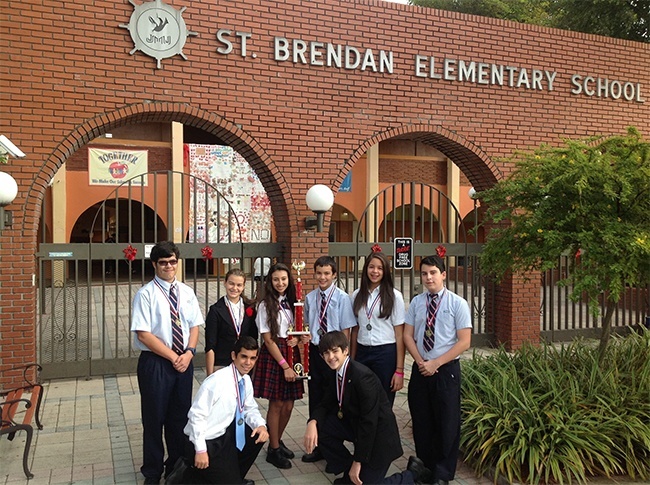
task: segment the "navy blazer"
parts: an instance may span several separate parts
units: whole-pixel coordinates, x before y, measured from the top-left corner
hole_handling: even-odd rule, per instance
[[[215,365],[226,366],[232,363],[231,352],[237,339],[237,335],[235,330],[233,321],[224,296],[219,299],[215,304],[211,305],[205,320],[205,351],[213,350],[215,354]],[[255,321],[256,312],[254,305],[245,305],[244,314],[240,336],[248,335],[257,340],[258,336],[258,330]]]
[[[343,424],[351,428],[354,436],[354,460],[363,464],[367,463],[373,468],[380,468],[390,463],[403,454],[397,422],[385,392],[377,376],[366,366],[351,359],[348,365],[342,406],[343,418]],[[324,418],[329,414],[337,414],[339,409],[336,393],[336,376],[327,381],[324,398],[311,417],[319,423],[324,422]]]

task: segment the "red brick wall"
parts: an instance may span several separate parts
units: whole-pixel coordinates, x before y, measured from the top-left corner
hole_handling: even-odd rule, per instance
[[[214,133],[242,153],[256,170],[271,199],[280,241],[287,244],[292,256],[310,260],[327,249],[326,233],[306,236],[301,230],[302,219],[309,214],[303,195],[316,180],[337,188],[352,165],[374,144],[400,135],[434,146],[457,164],[475,188],[488,187],[512,168],[497,161],[517,149],[535,146],[542,142],[557,143],[560,138],[624,132],[627,125],[636,125],[648,136],[650,108],[650,45],[623,41],[372,0],[295,0],[279,3],[245,0],[230,2],[169,0],[175,8],[188,7],[182,15],[189,29],[200,35],[188,38],[184,51],[188,61],[179,56],[161,61],[163,69],[157,69],[155,60],[140,53],[128,54],[134,48],[129,33],[118,25],[128,23],[134,7],[124,0],[58,2],[54,0],[5,1],[0,42],[0,130],[28,155],[21,161],[13,160],[6,168],[19,182],[19,198],[8,208],[14,212],[14,226],[0,233],[0,257],[3,267],[0,283],[0,354],[3,366],[33,360],[35,353],[35,291],[32,280],[40,204],[48,183],[60,165],[89,141],[115,127],[140,123],[178,121]],[[550,92],[415,77],[414,55],[418,54],[557,71],[554,90]],[[392,74],[273,61],[273,36],[325,42],[394,52],[395,66]],[[574,73],[641,83],[645,103],[572,95],[569,78]],[[238,49],[227,55],[217,54],[216,30],[220,28],[252,33],[245,58]],[[513,305],[527,305],[526,301],[510,300]]]
[[[392,184],[396,183],[416,181],[422,183],[433,185],[447,185],[447,162],[431,161],[426,162],[414,160],[386,159],[382,159],[379,171],[379,182]]]

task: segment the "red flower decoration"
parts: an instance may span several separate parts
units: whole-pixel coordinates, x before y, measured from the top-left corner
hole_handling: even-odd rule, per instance
[[[206,246],[201,249],[202,255],[204,260],[208,261],[213,259],[213,251],[211,247],[206,245]]]
[[[575,254],[575,258],[578,263],[579,261],[582,253],[582,249],[578,249],[576,253]]]
[[[371,250],[373,253],[378,252],[382,252],[382,249],[380,245],[376,243],[371,247]]]
[[[446,254],[446,249],[443,245],[439,245],[436,249],[436,252],[439,257],[444,258]]]
[[[253,308],[254,307],[247,307],[245,311],[246,315],[246,316],[250,317],[252,316],[254,311]]]
[[[133,246],[129,244],[123,251],[124,254],[126,259],[131,262],[135,260],[136,258],[137,253],[137,249],[133,247]]]

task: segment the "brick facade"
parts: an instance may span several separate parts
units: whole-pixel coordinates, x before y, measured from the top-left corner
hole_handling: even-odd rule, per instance
[[[349,170],[374,144],[397,137],[413,139],[435,148],[454,161],[476,189],[487,188],[512,169],[500,160],[518,150],[561,139],[622,133],[628,125],[636,125],[647,137],[650,122],[650,45],[374,0],[294,0],[281,3],[246,0],[235,2],[169,0],[175,9],[187,7],[182,15],[188,29],[199,34],[188,38],[181,55],[162,60],[162,69],[156,69],[156,60],[139,52],[129,55],[134,46],[128,31],[118,26],[128,23],[135,7],[125,0],[90,3],[79,0],[63,3],[51,0],[9,1],[3,9],[1,51],[0,130],[28,155],[4,167],[19,183],[19,196],[9,208],[14,214],[14,225],[0,233],[0,257],[3,266],[0,284],[0,357],[4,366],[35,360],[35,290],[32,280],[41,203],[47,187],[59,167],[90,141],[116,127],[141,123],[178,121],[216,135],[241,153],[256,170],[271,199],[275,219],[289,230],[278,231],[278,237],[291,251],[290,257],[310,260],[327,251],[326,233],[305,236],[299,225],[310,213],[303,200],[307,190],[316,180],[337,189]],[[539,333],[524,282],[516,278],[503,286],[502,339],[514,345]],[[356,47],[362,53],[371,48],[377,63],[376,71],[310,64],[309,42]],[[470,62],[501,65],[528,69],[530,88],[480,82],[457,80],[462,62],[467,71]],[[305,41],[307,62],[274,59],[274,37]],[[608,80],[608,97],[571,94],[573,74]],[[393,54],[393,72],[379,72],[379,51]],[[231,30],[232,53],[217,39],[218,29]],[[245,56],[236,32],[248,33]],[[449,59],[450,79],[442,79],[444,58]],[[551,91],[544,70],[555,73]],[[542,77],[534,83],[532,69],[538,69]],[[325,59],[316,52],[314,64]]]

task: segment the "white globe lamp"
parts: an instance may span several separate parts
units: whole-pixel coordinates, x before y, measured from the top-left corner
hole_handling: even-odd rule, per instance
[[[323,228],[324,214],[333,207],[334,199],[334,195],[332,191],[328,186],[321,184],[316,184],[309,189],[306,195],[306,202],[308,207],[316,214],[317,222],[317,231],[322,232]]]

